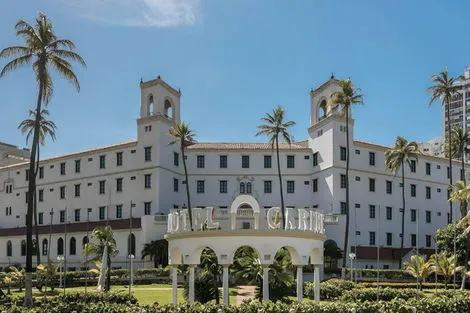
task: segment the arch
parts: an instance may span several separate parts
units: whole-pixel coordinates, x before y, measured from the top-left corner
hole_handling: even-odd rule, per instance
[[[6,246],[6,255],[9,257],[13,256],[12,255],[12,242],[9,240],[8,239]]]
[[[136,249],[136,241],[135,236],[132,232],[129,236],[128,234],[127,247],[127,251],[128,255],[134,255],[135,257]]]
[[[70,240],[69,254],[72,255],[76,255],[76,241],[75,237],[71,237]]]
[[[250,245],[241,245],[233,249],[233,250],[229,259],[229,261],[231,264],[235,264],[236,258],[239,257],[239,254],[251,254],[252,252],[256,253],[256,258],[257,256],[258,260],[261,260],[261,255],[257,248],[254,247]]]
[[[90,243],[89,242],[89,238],[86,236],[84,236],[82,240],[82,249],[84,249],[86,244]]]
[[[63,255],[64,253],[64,241],[62,237],[60,237],[59,239],[58,237],[57,244],[57,254],[59,255]]]
[[[247,205],[252,207],[254,213],[260,213],[260,209],[258,201],[251,195],[244,194],[236,197],[232,203],[230,209],[231,214],[236,214],[239,207],[243,205]]]
[[[47,239],[43,239],[42,244],[42,255],[48,255],[48,241]]]
[[[26,254],[26,242],[27,241],[23,240],[21,242],[21,256],[25,256]]]
[[[325,98],[324,98],[320,100],[318,105],[317,110],[318,122],[327,116],[327,102]]]
[[[284,246],[275,251],[273,251],[274,259],[277,260],[280,255],[278,254],[284,253],[282,252],[287,251],[289,254],[291,262],[294,265],[305,265],[305,262],[302,262],[301,256],[296,248],[291,246]]]
[[[203,251],[208,248],[212,250],[216,254],[218,262],[218,256],[217,252],[214,248],[213,246],[205,245],[201,245],[194,249],[189,255],[185,255],[184,258],[184,263],[187,264],[199,264],[200,262],[201,256]],[[189,260],[187,260],[188,258],[189,256]]]
[[[164,115],[169,118],[172,119],[174,118],[174,106],[172,105],[172,101],[170,99],[166,98],[164,102]]]
[[[149,94],[148,98],[147,107],[147,116],[149,116],[154,115],[155,109],[154,97],[153,94]]]

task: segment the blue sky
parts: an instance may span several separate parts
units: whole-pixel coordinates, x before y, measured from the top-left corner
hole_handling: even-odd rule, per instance
[[[39,12],[44,12],[50,17],[59,36],[73,40],[88,65],[87,70],[75,67],[83,89],[78,93],[67,83],[55,76],[55,92],[49,108],[58,128],[57,140],[41,150],[44,157],[135,139],[140,102],[139,79],[149,80],[159,75],[170,84],[182,90],[182,116],[197,132],[199,141],[263,141],[254,136],[260,117],[277,105],[285,106],[288,119],[298,122],[292,131],[296,140],[306,139],[310,112],[309,91],[329,78],[332,71],[338,77],[350,77],[365,93],[365,105],[353,109],[356,120],[355,138],[391,146],[397,134],[412,140],[424,141],[441,134],[440,105],[428,108],[428,95],[424,90],[431,84],[430,76],[447,66],[452,75],[460,75],[470,62],[470,40],[468,34],[469,1],[320,1],[242,0],[234,1],[212,0],[207,1],[187,0],[3,0],[0,4],[0,48],[21,43],[15,36],[13,26],[20,17],[32,22]],[[26,68],[0,79],[1,111],[0,141],[24,146],[25,140],[16,127],[35,103],[36,93],[32,71]]]

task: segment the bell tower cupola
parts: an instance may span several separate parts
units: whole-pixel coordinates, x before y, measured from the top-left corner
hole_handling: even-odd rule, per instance
[[[156,79],[140,83],[141,93],[141,100],[140,119],[144,119],[156,116],[166,119],[170,122],[179,123],[180,121],[180,100],[181,92],[172,87],[164,81],[163,81],[159,75]]]

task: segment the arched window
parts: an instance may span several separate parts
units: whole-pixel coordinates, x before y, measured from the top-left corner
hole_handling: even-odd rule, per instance
[[[48,255],[48,241],[47,239],[43,239],[42,244],[42,253],[44,256]]]
[[[70,238],[70,243],[69,254],[71,255],[75,255],[76,253],[76,239],[73,237]]]
[[[82,243],[82,249],[84,249],[86,244],[89,243],[89,240],[87,236],[85,236],[84,238],[83,236]]]
[[[173,108],[171,102],[167,99],[165,99],[164,106],[164,115],[169,118],[173,119]]]
[[[21,256],[25,256],[26,254],[26,242],[27,241],[23,240],[21,242]]]
[[[6,250],[6,255],[10,257],[12,256],[12,245],[11,241],[7,241]]]
[[[320,103],[319,107],[318,116],[318,120],[320,120],[326,117],[327,113],[327,104],[326,100],[324,100]]]
[[[63,255],[64,253],[64,240],[61,238],[59,238],[57,242],[57,254],[59,255]]]
[[[243,194],[245,193],[245,184],[246,183],[242,182],[240,184],[240,193]]]
[[[154,115],[154,100],[153,95],[150,95],[148,99],[148,104],[147,108],[148,112],[148,116]]]
[[[130,234],[128,237],[128,255],[132,255],[131,254],[135,256],[135,236],[134,234]]]
[[[252,192],[252,186],[251,182],[248,182],[246,185],[246,192],[247,194],[251,194]]]

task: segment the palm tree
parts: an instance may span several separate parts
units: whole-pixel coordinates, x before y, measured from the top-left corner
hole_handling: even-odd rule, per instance
[[[349,192],[350,194],[349,185],[350,150],[349,121],[352,114],[352,105],[363,104],[364,95],[360,93],[361,89],[355,87],[351,80],[341,80],[337,82],[341,90],[333,93],[330,101],[328,105],[332,108],[336,108],[340,105],[340,113],[344,116],[346,128],[345,127],[346,141],[346,215],[345,236],[343,249],[345,256],[348,250],[349,232],[350,216],[349,211],[350,201]],[[343,256],[343,267],[346,267],[346,262],[347,258]]]
[[[398,136],[395,142],[395,146],[385,152],[385,164],[386,168],[392,171],[396,174],[399,168],[401,168],[402,180],[401,184],[402,190],[402,206],[401,235],[402,233],[400,247],[401,247],[400,254],[401,254],[403,250],[404,244],[405,218],[405,209],[406,205],[405,200],[405,161],[411,166],[411,160],[417,161],[417,155],[419,152],[417,143],[413,141],[409,143],[404,137]],[[399,268],[401,268],[402,262],[402,256],[400,255]]]
[[[431,98],[429,104],[430,105],[437,100],[440,99],[445,107],[446,111],[447,121],[447,138],[449,142],[452,142],[451,122],[450,117],[450,106],[453,94],[457,91],[457,87],[455,84],[457,80],[456,78],[449,77],[447,70],[444,70],[438,74],[433,75],[432,78],[434,85],[427,89],[431,94]],[[448,153],[449,163],[449,186],[453,186],[452,171],[452,159],[453,155],[452,150],[452,145],[449,145]],[[452,202],[449,202],[449,224],[453,219],[453,215]]]
[[[42,109],[39,115],[39,145],[44,146],[47,135],[49,135],[54,142],[56,138],[55,132],[56,130],[56,126],[54,122],[47,119],[49,112],[47,109]],[[24,135],[26,132],[26,144],[33,133],[35,128],[36,116],[36,112],[30,109],[29,114],[32,117],[29,119],[23,120],[18,127]],[[34,194],[34,208],[33,210],[36,242],[39,242],[38,224],[37,217],[37,195],[35,189]],[[40,149],[38,145],[37,149],[36,160],[36,167],[34,175],[36,177],[39,169]],[[41,264],[40,257],[40,253],[37,253],[37,265]]]
[[[43,103],[47,104],[52,96],[53,90],[53,83],[50,71],[51,67],[57,71],[60,75],[73,84],[78,92],[80,88],[78,80],[72,69],[71,61],[75,61],[85,66],[85,63],[81,56],[75,52],[75,46],[72,41],[65,39],[61,39],[55,34],[51,23],[47,16],[41,13],[35,22],[34,26],[21,19],[15,24],[16,35],[24,39],[25,45],[7,47],[0,52],[0,58],[15,58],[6,64],[0,73],[0,78],[4,76],[8,73],[22,66],[31,65],[35,76],[38,92],[36,108],[35,112],[41,112]],[[28,204],[26,222],[26,239],[27,243],[26,264],[26,283],[25,306],[32,306],[32,237],[33,195],[36,188],[36,180],[35,171],[36,155],[39,142],[39,114],[37,114],[34,128],[29,169],[28,196]]]
[[[106,248],[107,250],[107,276],[105,290],[108,291],[110,290],[111,280],[111,257],[116,255],[120,252],[118,251],[112,228],[109,226],[101,226],[95,228],[92,232],[91,238],[98,242],[91,241],[84,246],[83,255],[87,255],[94,254],[95,256],[88,261],[91,262],[96,262],[102,260]]]
[[[450,277],[451,277],[456,273],[461,272],[466,267],[462,266],[456,266],[456,255],[448,255],[446,251],[441,251],[440,253],[432,255],[430,259],[431,265],[432,263],[433,271],[442,276],[444,276],[445,282],[445,289],[447,289],[447,285],[449,281]]]
[[[157,269],[160,263],[164,268],[167,264],[168,256],[168,242],[164,239],[159,240],[154,240],[149,243],[146,243],[141,253],[142,259],[149,256],[151,261],[153,260],[155,269],[156,267]]]
[[[470,134],[462,129],[461,127],[454,127],[452,130],[452,140],[451,145],[447,144],[446,149],[446,155],[449,155],[450,152],[454,152],[452,157],[456,157],[460,158],[461,162],[461,179],[466,186],[465,167],[465,153],[467,150],[467,145],[470,144]],[[461,219],[465,216],[467,212],[467,203],[461,204],[460,203],[460,207]]]
[[[186,147],[197,142],[195,139],[196,135],[193,130],[190,129],[188,124],[182,122],[172,126],[169,131],[169,135],[175,140],[168,144],[172,145],[179,141],[180,145],[180,150],[182,157],[183,162],[186,185],[186,192],[188,205],[190,224],[191,231],[193,231],[193,224],[191,203],[188,176],[185,155],[185,151]]]
[[[460,202],[460,206],[461,218],[462,220],[467,214],[467,204],[470,199],[470,186],[467,186],[464,181],[460,180],[458,180],[452,188],[452,193],[451,191],[450,197],[448,201],[456,202]]]
[[[405,268],[405,272],[409,274],[418,280],[419,290],[422,290],[422,283],[427,277],[433,273],[433,265],[431,261],[427,261],[422,257],[418,255],[412,255],[410,262],[405,262],[404,264]]]
[[[267,123],[258,126],[259,130],[256,134],[256,136],[260,135],[264,135],[269,138],[269,142],[274,150],[276,147],[277,165],[279,182],[280,190],[281,204],[282,224],[282,229],[285,229],[285,212],[283,192],[283,188],[281,171],[280,167],[279,146],[279,137],[281,136],[286,143],[291,144],[292,142],[292,136],[288,133],[288,128],[296,124],[292,121],[284,121],[285,110],[279,106],[274,109],[272,113],[266,113],[265,117],[260,120]]]

